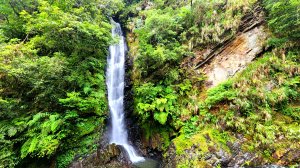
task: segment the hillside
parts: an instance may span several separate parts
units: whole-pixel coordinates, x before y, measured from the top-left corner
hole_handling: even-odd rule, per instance
[[[249,167],[274,165],[281,166],[298,167],[300,162],[300,11],[300,2],[296,0],[131,0],[68,0],[64,1],[36,0],[27,0],[21,1],[5,0],[0,3],[0,167],[72,167],[76,168],[95,167],[152,167],[158,163],[160,167],[172,168],[231,167]],[[124,109],[124,127],[128,133],[128,140],[140,156],[147,158],[145,163],[136,163],[132,164],[122,144],[111,144],[112,116],[107,79],[111,79],[113,75],[108,76],[108,61],[112,54],[111,46],[116,46],[121,38],[112,35],[114,25],[112,19],[121,24],[127,44],[124,48],[125,58],[125,81],[119,85],[125,89],[120,109]]]
[[[129,44],[133,61],[132,79],[134,84],[135,115],[139,117],[142,127],[146,132],[143,136],[150,147],[163,151],[166,167],[211,167],[254,166],[271,164],[292,165],[299,162],[299,57],[298,49],[299,39],[295,41],[278,30],[278,27],[289,27],[278,20],[288,16],[282,12],[280,16],[277,10],[282,10],[284,3],[280,1],[221,1],[207,2],[195,1],[191,7],[189,3],[155,2],[144,2],[137,4],[134,9],[142,9],[130,20],[129,35]],[[286,9],[291,9],[294,2],[290,2]],[[289,42],[283,40],[283,38],[290,38]]]

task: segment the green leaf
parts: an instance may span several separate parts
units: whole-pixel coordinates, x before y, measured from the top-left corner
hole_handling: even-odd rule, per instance
[[[164,125],[166,123],[168,115],[168,113],[163,112],[159,112],[154,114],[154,119],[160,123],[160,124]]]

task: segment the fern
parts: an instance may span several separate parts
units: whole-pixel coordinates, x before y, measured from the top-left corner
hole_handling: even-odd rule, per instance
[[[160,124],[164,125],[166,122],[168,117],[168,113],[162,112],[156,112],[154,115],[154,119],[158,121]]]

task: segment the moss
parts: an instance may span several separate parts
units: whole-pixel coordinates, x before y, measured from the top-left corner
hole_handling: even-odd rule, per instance
[[[177,165],[178,168],[188,168],[192,167],[197,168],[212,168],[212,166],[208,163],[206,161],[198,160],[187,160],[189,159],[185,160]]]
[[[229,152],[231,150],[227,147],[226,143],[229,141],[232,141],[233,139],[229,134],[225,132],[221,132],[217,129],[212,127],[206,127],[202,129],[201,130],[201,131],[191,136],[187,136],[184,134],[182,134],[178,137],[173,140],[174,143],[176,148],[176,153],[180,155],[184,153],[184,151],[191,149],[192,147],[196,147],[200,153],[205,153],[209,152],[209,147],[213,147],[214,148],[216,147],[220,149],[224,149]]]
[[[184,150],[188,149],[193,145],[189,140],[188,142],[184,135],[181,135],[172,141],[174,142],[176,149],[176,153],[179,154],[183,154]]]
[[[167,149],[171,143],[169,135],[169,132],[166,131],[161,133],[161,137],[163,140],[162,148],[164,151],[167,150]]]
[[[155,125],[144,123],[141,127],[143,130],[143,137],[144,137],[146,141],[150,142],[152,148],[157,148],[157,149],[162,151],[166,151],[171,143],[170,137],[174,134],[174,132],[171,128],[165,127],[158,127]]]
[[[204,129],[202,133],[204,135],[209,136],[209,138],[213,145],[220,149],[227,150],[225,151],[230,152],[230,150],[227,145],[227,142],[231,142],[235,139],[226,132],[225,131],[221,132],[217,129],[212,127],[210,128]]]
[[[62,154],[57,157],[57,167],[59,168],[63,168],[68,166],[73,160],[75,156],[75,152],[72,150],[68,151],[66,151],[66,152]]]

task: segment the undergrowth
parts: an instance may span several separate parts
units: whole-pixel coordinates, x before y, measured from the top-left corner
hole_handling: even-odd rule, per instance
[[[175,143],[177,153],[185,158],[184,150],[191,150],[199,141],[203,145],[195,148],[203,152],[208,152],[205,146],[205,141],[199,139],[194,142],[195,138],[200,136],[207,130],[218,130],[223,132],[230,137],[234,138],[234,135],[239,134],[246,138],[246,141],[242,143],[242,150],[253,152],[262,157],[265,163],[271,163],[278,160],[275,155],[280,151],[285,154],[290,150],[299,148],[300,135],[299,124],[300,77],[300,66],[298,62],[295,62],[295,57],[299,57],[299,53],[290,52],[284,57],[275,53],[268,53],[251,64],[242,72],[237,75],[233,78],[213,88],[209,89],[206,93],[206,98],[198,103],[199,110],[199,114],[194,116],[183,126],[181,135],[172,141]],[[225,145],[226,150],[226,142],[230,142],[229,138],[220,143]],[[291,160],[289,164],[296,163],[296,160]],[[210,128],[204,126],[210,124]],[[212,138],[208,141],[214,142]]]

